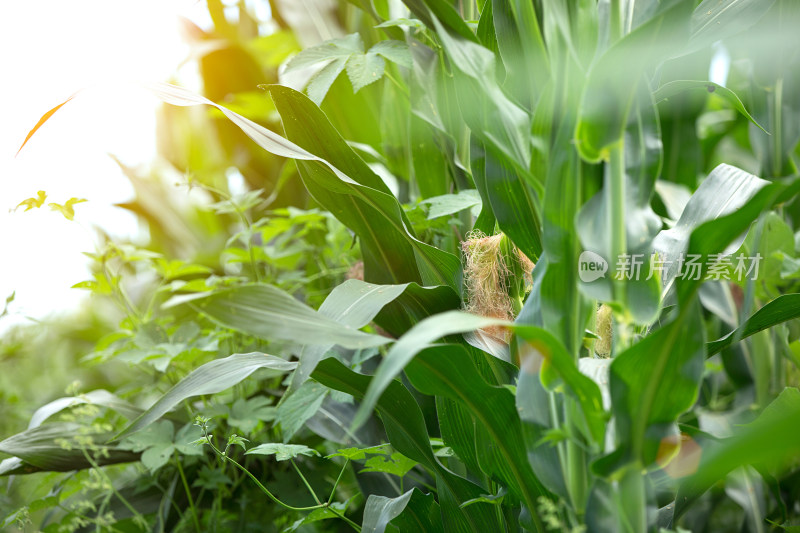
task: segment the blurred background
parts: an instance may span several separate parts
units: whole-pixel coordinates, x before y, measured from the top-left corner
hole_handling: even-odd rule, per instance
[[[109,153],[130,165],[151,165],[156,155],[156,102],[145,93],[131,89],[131,80],[165,80],[178,76],[187,82],[193,81],[185,62],[191,49],[180,32],[180,17],[186,17],[208,27],[205,5],[194,2],[160,2],[148,0],[135,4],[94,0],[65,3],[55,1],[10,3],[0,25],[1,65],[5,82],[0,87],[0,97],[4,103],[3,125],[0,129],[0,248],[4,257],[0,267],[0,295],[5,297],[16,291],[16,299],[10,306],[10,315],[0,325],[4,329],[29,317],[42,318],[52,311],[74,308],[84,293],[69,287],[88,277],[87,259],[79,252],[95,250],[95,225],[118,237],[143,239],[142,228],[133,215],[114,205],[132,199],[133,188]],[[17,204],[41,190],[48,194],[48,201],[62,204],[72,196],[89,200],[76,211],[75,223],[68,223],[58,212],[45,209],[12,212]],[[44,113],[81,89],[77,97],[48,123],[15,158],[17,152],[29,131]]]

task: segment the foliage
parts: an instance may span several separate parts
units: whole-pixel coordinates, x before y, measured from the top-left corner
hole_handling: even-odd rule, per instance
[[[200,62],[205,97],[168,83],[150,87],[167,104],[161,122],[161,153],[185,177],[185,190],[166,194],[163,178],[126,169],[138,197],[126,206],[148,223],[152,241],[147,247],[103,241],[92,255],[95,277],[77,286],[94,294],[93,307],[117,305],[119,321],[92,328],[87,344],[68,348],[82,359],[75,372],[100,374],[89,390],[49,391],[26,429],[20,405],[2,426],[0,475],[12,476],[10,497],[0,497],[1,527],[49,531],[553,531],[791,531],[800,520],[800,458],[793,430],[800,421],[799,245],[800,57],[793,43],[800,10],[791,0],[577,0],[573,2],[388,0],[341,2],[334,16],[314,19],[342,38],[313,39],[275,13],[273,32],[266,36],[241,2],[235,23],[220,2],[207,2],[215,26]],[[4,339],[0,362],[19,359],[30,341],[18,330]],[[728,80],[706,80],[722,49],[730,56]],[[53,205],[71,220],[80,198]],[[47,194],[42,191],[17,207],[42,208]],[[248,190],[233,194],[234,177]]]

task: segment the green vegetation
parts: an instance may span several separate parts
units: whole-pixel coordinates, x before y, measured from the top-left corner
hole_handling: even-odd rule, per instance
[[[654,532],[793,531],[800,527],[800,293],[800,173],[800,54],[796,45],[800,5],[794,0],[465,0],[350,0],[291,23],[279,16],[260,26],[241,1],[237,12],[208,0],[214,31],[196,29],[204,98],[174,84],[148,88],[166,103],[160,121],[160,153],[171,167],[144,174],[123,166],[137,194],[127,207],[146,223],[151,237],[147,247],[102,238],[93,254],[93,278],[77,285],[93,294],[90,305],[67,321],[11,329],[0,342],[0,477],[0,530],[75,531]],[[49,205],[71,220],[82,198]],[[711,63],[731,68],[726,80],[707,81]],[[19,204],[27,210],[45,206],[44,192]]]

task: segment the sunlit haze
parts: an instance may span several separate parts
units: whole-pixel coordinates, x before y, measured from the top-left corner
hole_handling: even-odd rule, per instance
[[[4,80],[0,87],[3,115],[0,139],[0,244],[2,255],[0,270],[0,299],[17,290],[12,314],[2,326],[23,320],[28,316],[41,317],[51,311],[72,308],[86,295],[70,286],[87,278],[87,260],[81,252],[94,250],[96,241],[95,225],[115,236],[135,237],[141,231],[134,216],[112,205],[132,199],[132,188],[108,153],[131,165],[149,164],[155,154],[155,99],[134,87],[132,82],[165,81],[173,77],[189,51],[179,32],[178,15],[193,18],[204,12],[204,4],[190,1],[153,1],[83,0],[75,2],[49,0],[6,4],[0,23],[0,71]],[[63,203],[73,196],[89,200],[77,206],[74,223],[48,208],[10,212],[22,200],[35,196],[38,190],[47,191],[47,202]],[[82,88],[75,99],[61,109],[32,139],[18,155],[14,157],[27,134],[43,114]]]

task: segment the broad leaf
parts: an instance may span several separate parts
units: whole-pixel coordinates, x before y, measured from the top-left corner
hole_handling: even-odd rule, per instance
[[[414,323],[421,317],[442,309],[438,306],[446,308],[460,305],[460,299],[448,287],[423,288],[416,284],[390,285],[377,285],[358,280],[347,280],[332,291],[320,307],[318,313],[346,327],[357,329],[365,326],[374,319],[384,323],[389,331],[402,331],[405,323]],[[309,378],[317,364],[334,345],[333,343],[304,346],[299,356],[298,366],[293,375],[287,394],[290,394]]]
[[[774,0],[703,0],[695,9],[691,18],[691,45],[693,49],[697,49],[741,32],[753,26],[774,4]]]
[[[754,334],[789,320],[800,317],[800,294],[786,294],[779,296],[762,307],[737,328],[721,338],[707,344],[707,353],[709,357],[720,352],[730,345]]]
[[[583,423],[588,429],[594,443],[603,443],[605,428],[605,419],[601,392],[597,385],[589,378],[580,372],[574,358],[568,354],[564,347],[554,336],[543,329],[531,326],[516,326],[514,330],[517,336],[517,356],[522,374],[535,374],[547,372],[548,366],[558,375],[570,394],[578,401],[583,412]],[[533,396],[525,394],[521,398],[519,389],[517,401],[522,404],[531,400]],[[531,405],[525,405],[525,409],[530,409]]]
[[[401,338],[389,351],[373,377],[353,424],[353,429],[360,427],[367,419],[385,390],[415,356],[420,351],[434,341],[447,335],[469,331],[503,323],[501,320],[473,315],[459,311],[452,311],[428,318],[420,322]]]
[[[610,368],[610,386],[613,411],[616,420],[617,436],[625,452],[630,454],[630,458],[648,466],[655,460],[661,444],[677,434],[677,430],[673,425],[678,416],[689,409],[696,400],[704,367],[705,342],[699,305],[696,301],[684,308],[676,319],[621,353],[613,361]]]
[[[108,454],[100,454],[95,461],[101,465],[137,461],[140,454],[120,449],[113,445],[101,445],[110,435],[106,434],[86,433],[85,428],[77,423],[56,422],[42,425],[10,437],[0,442],[0,453],[8,454],[20,459],[22,463],[5,463],[2,470],[4,475],[42,471],[67,472],[91,467],[91,463],[85,457],[85,453],[92,454],[96,453],[93,447],[86,444],[89,437],[95,442],[94,447],[101,446],[108,450]]]
[[[471,506],[466,509],[459,509],[460,502],[480,496],[482,488],[452,473],[440,464],[433,453],[422,413],[412,394],[400,382],[392,382],[376,405],[391,444],[398,451],[405,456],[418,462],[436,473],[436,483],[442,509],[443,520],[448,531],[472,531],[476,533],[484,533],[487,524],[494,524],[495,516],[483,506]],[[371,377],[353,372],[337,361],[329,358],[322,361],[312,375],[314,379],[331,388],[350,394],[359,399],[364,397]]]
[[[39,426],[50,417],[63,410],[77,405],[86,404],[98,405],[110,408],[129,418],[134,418],[142,413],[140,409],[125,401],[113,394],[103,389],[99,389],[77,396],[60,398],[52,401],[36,410],[29,422],[28,430]]]
[[[734,212],[748,202],[760,190],[769,183],[764,180],[731,166],[723,164],[716,167],[701,184],[689,200],[674,228],[663,230],[658,234],[653,243],[654,248],[662,257],[666,264],[662,279],[665,293],[670,290],[679,272],[681,255],[687,253],[692,231],[707,221],[717,219]]]
[[[404,510],[390,522],[390,528],[397,528],[397,532],[414,531],[423,531],[426,533],[444,533],[444,528],[442,522],[442,517],[439,504],[436,502],[433,494],[423,494],[418,488],[412,489],[411,499],[407,503]]]
[[[718,442],[707,441],[703,443],[696,472],[682,481],[676,499],[673,521],[679,519],[693,501],[715,483],[723,479],[729,472],[741,466],[743,462],[773,471],[780,471],[800,457],[795,433],[786,429],[800,425],[800,391],[795,388],[786,388],[764,410],[756,420],[738,428],[735,435]]]
[[[360,239],[365,263],[365,280],[373,282],[392,284],[414,282],[430,285],[448,285],[456,291],[460,290],[460,263],[455,256],[419,241],[411,232],[410,226],[400,205],[380,178],[357,156],[336,131],[319,108],[300,93],[282,86],[270,86],[269,91],[282,117],[288,137],[317,154],[328,162],[322,165],[298,160],[298,167],[307,189],[316,199],[344,224],[354,231]],[[332,169],[335,164],[348,176],[345,180]]]
[[[187,398],[221,392],[241,382],[258,369],[265,368],[280,372],[288,372],[296,367],[296,363],[290,362],[271,355],[260,353],[251,353],[247,354],[235,354],[228,357],[212,361],[201,366],[193,371],[174,386],[141,415],[115,437],[115,441],[144,428],[160,418],[178,404]]]
[[[200,296],[189,301],[190,305],[224,326],[267,340],[280,340],[318,345],[338,344],[344,347],[355,349],[371,347],[384,344],[389,341],[382,337],[361,332],[356,328],[333,320],[307,306],[274,286],[262,284],[252,284],[216,291],[207,296]]]
[[[500,481],[531,509],[535,509],[536,498],[546,492],[534,475],[526,459],[519,421],[513,395],[507,388],[491,386],[483,379],[467,351],[459,345],[443,345],[422,350],[407,368],[407,374],[414,387],[427,394],[442,395],[463,405],[474,419],[477,439],[478,461],[485,473]]]
[[[364,511],[364,516],[362,524],[362,532],[367,533],[384,533],[388,524],[403,512],[410,500],[414,491],[418,489],[413,489],[396,498],[389,498],[382,496],[370,495],[366,503]]]
[[[609,147],[621,140],[637,85],[647,71],[655,68],[658,64],[680,52],[688,41],[690,12],[694,3],[687,0],[662,2],[659,12],[653,17],[616,43],[593,65],[584,90],[575,137],[580,156],[591,163],[609,159]]]
[[[290,396],[284,395],[277,410],[276,423],[280,423],[283,440],[287,442],[303,425],[307,420],[316,414],[326,397],[328,392],[327,388],[317,383],[310,381],[301,386]],[[313,368],[309,373],[313,372]]]
[[[656,90],[653,96],[656,104],[674,95],[689,91],[702,91],[715,94],[727,101],[732,107],[760,129],[766,133],[766,130],[751,116],[738,96],[731,90],[718,84],[709,81],[689,80],[676,80],[663,85]]]
[[[419,203],[429,206],[428,215],[427,219],[434,219],[443,216],[455,214],[467,209],[473,209],[481,205],[481,198],[476,189],[466,189],[453,194],[446,194],[427,198]]]

